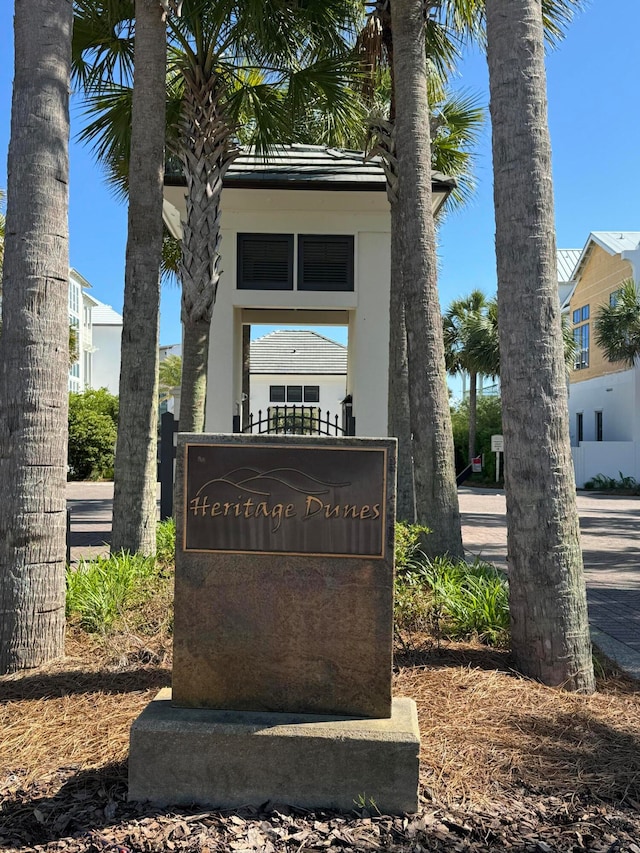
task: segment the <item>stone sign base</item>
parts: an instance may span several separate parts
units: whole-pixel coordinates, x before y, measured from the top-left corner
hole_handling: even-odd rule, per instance
[[[327,808],[348,811],[371,802],[383,813],[397,814],[416,811],[420,742],[415,702],[407,698],[394,698],[391,718],[375,719],[277,713],[245,712],[176,708],[171,703],[171,689],[163,689],[135,721],[131,730],[129,765],[129,800],[149,800],[160,805],[200,805],[229,808],[273,802],[307,808]]]

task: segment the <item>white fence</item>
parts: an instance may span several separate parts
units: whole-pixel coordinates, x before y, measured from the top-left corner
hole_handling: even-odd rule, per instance
[[[632,476],[640,483],[640,442],[622,441],[617,442],[611,441],[604,442],[584,441],[578,446],[572,447],[576,484],[578,488],[582,488],[585,482],[599,474],[618,479],[622,476]]]

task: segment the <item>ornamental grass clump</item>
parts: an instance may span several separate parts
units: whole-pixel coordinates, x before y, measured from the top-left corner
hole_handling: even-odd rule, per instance
[[[454,562],[446,558],[435,558],[426,565],[425,577],[431,591],[434,609],[438,615],[439,629],[442,634],[451,638],[461,639],[475,636],[489,645],[503,645],[507,643],[509,624],[508,586],[505,576],[492,565],[480,561],[470,564],[463,561]]]
[[[76,617],[81,628],[90,633],[108,631],[126,609],[142,603],[154,587],[153,581],[159,569],[155,558],[121,553],[88,561],[82,560],[76,568],[68,567],[67,574],[66,611],[69,618]]]
[[[502,646],[507,643],[509,623],[508,586],[505,576],[490,564],[478,561],[471,564],[444,557],[428,559],[420,549],[420,543],[429,530],[416,524],[397,523],[396,528],[396,574],[394,596],[395,635],[403,646],[415,645],[429,635],[435,638],[465,639],[476,638],[485,644]]]

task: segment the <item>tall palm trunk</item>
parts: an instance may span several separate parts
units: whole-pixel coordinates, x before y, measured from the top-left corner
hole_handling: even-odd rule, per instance
[[[68,179],[69,91],[72,19],[72,0],[34,0],[16,3],[14,20],[15,66],[8,165],[8,196],[3,288],[3,330],[0,339],[0,603],[0,673],[34,667],[63,654],[65,602],[65,570],[68,337]]]
[[[468,447],[468,464],[471,464],[476,452],[477,413],[477,373],[474,371],[470,371],[469,376],[470,383],[469,394],[469,424]]]
[[[184,72],[185,88],[182,112],[180,142],[175,151],[183,163],[187,186],[186,201],[186,220],[183,226],[182,253],[181,263],[183,343],[182,388],[180,408],[180,429],[184,432],[202,432],[204,428],[210,324],[220,276],[220,200],[224,175],[239,152],[232,140],[231,124],[221,112],[217,90],[220,84],[215,76],[206,78],[199,66]]]
[[[129,184],[129,203],[121,359],[119,425],[127,427],[119,429],[116,449],[112,539],[111,551],[124,550],[149,554],[155,551],[157,459],[158,351],[161,253],[163,232],[162,211],[164,169],[166,36],[165,15],[158,0],[136,0],[135,60]]]
[[[397,490],[397,505],[396,510],[398,519],[414,523],[416,518],[410,410],[408,403],[410,397],[409,374],[402,274],[403,243],[399,204],[394,199],[391,203],[391,263],[389,325],[390,330],[389,349],[388,418],[388,434],[398,439]]]
[[[567,399],[557,283],[550,145],[548,131],[541,0],[486,0],[493,148],[501,378],[506,459],[505,483],[507,509],[512,647],[521,671],[546,683],[587,692],[594,690],[593,671],[568,424]]]
[[[396,111],[396,150],[399,177],[398,208],[404,236],[404,250],[402,267],[410,390],[410,406],[417,520],[433,529],[424,544],[429,553],[463,556],[461,529],[455,478],[453,442],[446,381],[442,324],[437,291],[437,272],[434,219],[432,211],[430,131],[427,91],[424,21],[424,3],[420,0],[393,0],[391,7],[393,32]]]

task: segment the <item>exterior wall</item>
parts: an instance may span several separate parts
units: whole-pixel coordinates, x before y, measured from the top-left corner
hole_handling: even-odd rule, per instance
[[[386,436],[387,428],[388,318],[390,252],[390,225],[388,203],[384,192],[350,192],[228,189],[223,193],[221,257],[223,270],[211,326],[206,426],[209,432],[231,432],[233,414],[237,412],[241,399],[241,329],[245,312],[265,311],[265,321],[271,324],[296,322],[286,310],[295,309],[301,326],[316,325],[316,316],[322,315],[321,323],[339,325],[343,319],[331,321],[329,311],[349,315],[348,393],[352,393],[357,434],[363,436]],[[238,233],[353,234],[355,243],[354,292],[317,292],[236,290]],[[165,195],[174,205],[184,207],[184,190],[166,187]],[[294,282],[297,258],[294,250]]]
[[[577,426],[577,413],[583,413],[583,442],[596,441],[595,428],[595,411],[603,412],[603,440],[597,443],[640,440],[640,430],[638,424],[638,369],[627,369],[606,376],[600,376],[588,382],[571,384],[569,392],[570,431],[572,445],[578,445]]]
[[[601,474],[618,479],[621,475],[634,477],[640,481],[640,369],[609,363],[595,342],[593,328],[600,307],[609,303],[609,297],[625,279],[636,276],[633,262],[636,252],[625,253],[629,259],[624,259],[619,255],[612,255],[593,243],[570,302],[569,319],[573,318],[573,311],[585,305],[590,305],[590,346],[589,367],[571,371],[569,397],[570,432],[576,480],[578,488],[596,475]],[[596,414],[602,411],[602,441],[596,441]],[[583,416],[583,440],[579,444],[577,433],[577,416],[580,412]]]
[[[119,391],[120,359],[120,350],[122,329],[122,325],[94,325],[93,330],[93,366],[92,387],[97,389],[104,387],[112,394],[118,395]]]
[[[342,427],[342,401],[346,395],[346,375],[298,374],[251,374],[250,383],[250,410],[255,420],[261,410],[263,419],[270,406],[276,406],[294,405],[283,403],[271,403],[269,399],[270,385],[319,385],[319,403],[306,403],[296,404],[320,409],[324,418],[329,410],[329,419],[332,424],[338,414],[338,423]]]
[[[640,442],[624,442],[610,441],[608,442],[584,442],[578,447],[572,447],[576,484],[578,488],[582,488],[585,482],[600,474],[617,479],[622,475],[634,477],[640,483]]]
[[[593,332],[595,319],[600,307],[609,303],[609,296],[618,288],[622,281],[632,276],[632,265],[627,261],[610,254],[594,243],[570,301],[569,320],[573,318],[573,311],[586,305],[590,305],[590,336],[589,367],[572,371],[571,378],[572,385],[625,369],[607,361],[595,341]]]

